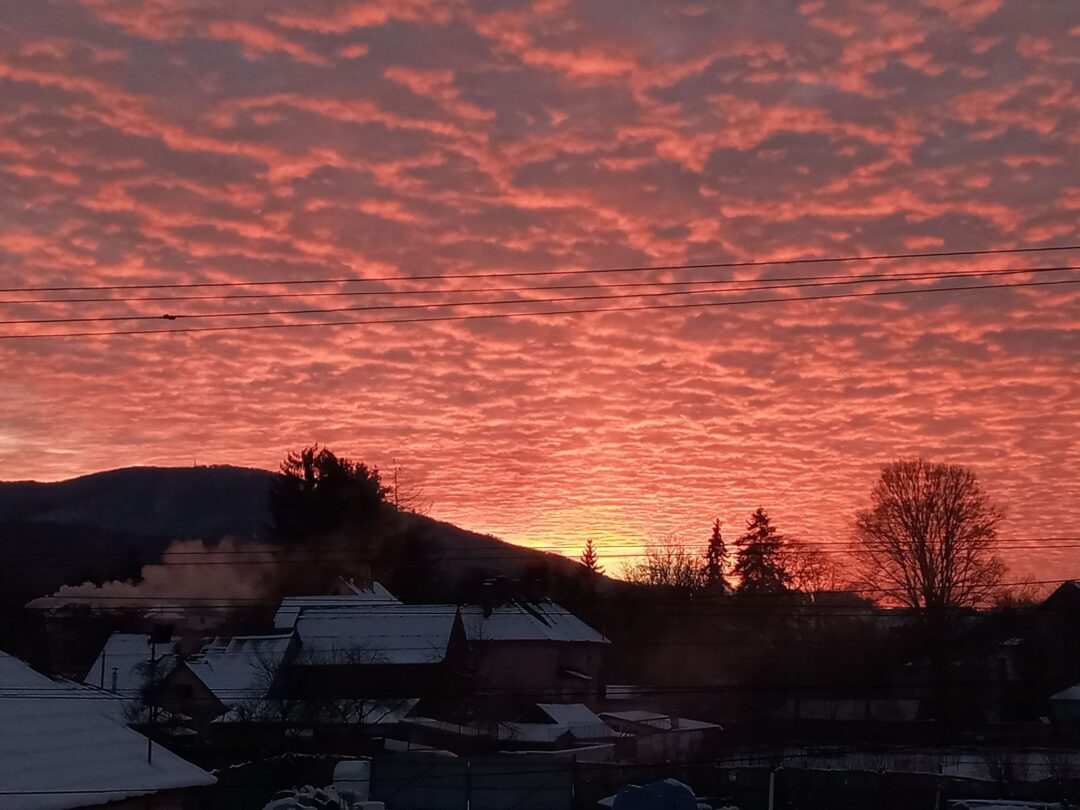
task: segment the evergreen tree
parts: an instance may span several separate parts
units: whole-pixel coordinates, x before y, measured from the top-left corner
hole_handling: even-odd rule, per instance
[[[792,576],[786,569],[784,562],[784,539],[771,524],[765,509],[759,507],[748,520],[746,533],[736,542],[738,549],[733,573],[741,579],[737,590],[739,594],[773,594],[786,592],[792,584]]]
[[[604,575],[605,567],[599,561],[599,557],[594,545],[593,540],[589,538],[579,560],[582,565],[591,573],[597,575]]]
[[[316,444],[296,452],[290,452],[281,466],[271,489],[269,508],[272,520],[272,533],[277,540],[292,542],[328,536],[333,533],[368,527],[380,517],[389,490],[383,483],[377,468],[336,455],[330,450]]]
[[[730,588],[726,579],[729,557],[729,553],[721,531],[721,523],[718,518],[714,523],[711,536],[706,550],[704,572],[707,587],[726,594]]]

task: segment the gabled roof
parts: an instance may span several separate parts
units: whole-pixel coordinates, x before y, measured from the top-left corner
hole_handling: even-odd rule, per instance
[[[488,608],[480,605],[470,605],[460,608],[466,636],[470,641],[543,641],[609,643],[604,636],[565,608],[548,599],[535,602],[527,602],[516,600]]]
[[[342,580],[343,585],[349,592],[342,595],[322,595],[287,597],[283,599],[274,619],[275,628],[281,630],[289,630],[294,627],[301,611],[309,608],[345,609],[375,605],[401,605],[400,601],[378,582],[373,582],[367,587],[358,586],[353,583]]]
[[[195,657],[186,663],[191,672],[225,705],[233,705],[260,700],[265,697],[279,668],[288,652],[294,636],[290,633],[281,635],[245,636],[213,641]]]
[[[301,647],[295,662],[302,665],[347,664],[385,664],[402,665],[438,663],[445,658],[457,614],[456,605],[385,605],[371,604],[365,607],[304,609],[295,624]]]
[[[720,729],[718,725],[703,721],[695,720],[681,716],[675,717],[666,714],[637,710],[620,712],[602,712],[599,716],[605,720],[613,720],[636,725],[657,731],[681,731],[715,729]]]
[[[1080,684],[1076,684],[1051,696],[1049,700],[1070,701],[1075,701],[1080,700]]]
[[[554,722],[568,725],[579,724],[603,724],[601,718],[584,704],[576,703],[572,704],[558,703],[540,703],[536,705]]]
[[[68,810],[161,791],[215,784],[216,778],[155,744],[152,762],[147,764],[147,740],[114,717],[113,700],[88,698],[88,690],[54,682],[13,657],[0,652],[0,692],[4,696],[0,716],[0,793],[4,810]]]
[[[86,684],[113,692],[113,674],[115,669],[115,693],[131,699],[136,699],[148,679],[151,652],[149,635],[141,634],[113,633],[82,681]],[[159,675],[164,675],[174,668],[176,661],[175,640],[169,644],[158,644],[155,651],[157,658],[156,668]]]

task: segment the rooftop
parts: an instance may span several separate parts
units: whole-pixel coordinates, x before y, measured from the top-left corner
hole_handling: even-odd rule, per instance
[[[297,664],[387,664],[400,665],[440,663],[445,657],[457,614],[457,607],[448,605],[398,605],[370,604],[364,607],[342,608],[304,608],[295,625],[302,646],[296,660]]]
[[[679,716],[674,716],[660,713],[638,710],[633,711],[611,712],[601,712],[600,717],[605,720],[613,720],[645,727],[659,731],[682,731],[716,729],[721,727],[715,724]]]
[[[605,637],[567,609],[548,599],[535,602],[515,600],[487,608],[481,605],[468,605],[460,608],[466,636],[470,641],[546,641],[571,642],[609,643]]]
[[[211,775],[157,745],[153,750],[153,762],[147,764],[147,740],[117,719],[110,700],[86,699],[89,691],[53,681],[8,654],[0,653],[0,689],[5,701],[0,717],[0,792],[5,810],[68,810],[168,790],[209,785],[217,781]]]
[[[83,680],[87,684],[130,698],[137,698],[148,678],[151,652],[149,635],[143,634],[113,633],[109,638]],[[173,643],[157,645],[156,652],[158,674],[165,674],[172,669],[176,661],[174,639]]]
[[[237,637],[213,641],[186,665],[224,705],[232,705],[249,700],[260,700],[267,693],[277,671],[289,650],[294,637],[292,633],[287,634]]]
[[[339,595],[322,595],[287,597],[283,599],[274,619],[275,628],[281,630],[290,630],[295,626],[301,611],[312,608],[336,609],[341,608],[347,609],[372,605],[401,605],[400,601],[378,582],[374,582],[364,587],[342,580],[342,586],[346,593]]]

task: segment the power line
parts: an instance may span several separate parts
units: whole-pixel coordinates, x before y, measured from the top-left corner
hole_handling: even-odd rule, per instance
[[[248,597],[230,599],[219,597],[185,597],[88,594],[65,594],[38,598],[75,603],[81,601],[122,602],[169,602],[168,607],[187,605],[209,607],[229,607],[237,605],[281,605],[282,598],[273,599]],[[623,602],[630,604],[657,604],[668,598],[675,603],[687,602],[691,603],[718,602],[738,606],[738,600],[752,597],[739,597],[734,601],[730,595],[712,595],[704,593],[680,597],[652,597],[645,595],[638,597],[597,597],[593,599],[568,600],[578,603],[609,604]],[[398,605],[383,603],[347,605],[342,610],[352,610],[369,615],[395,615],[400,608],[440,608],[426,613],[422,610],[411,610],[414,615],[444,615],[447,608],[454,605]],[[818,593],[831,595],[850,594],[903,594],[908,590],[900,587],[852,587]],[[997,583],[997,587],[1023,587],[1039,585],[1059,585],[1080,580],[1080,575],[1061,579],[1033,580]],[[788,591],[787,596],[813,596],[814,592]],[[563,607],[560,611],[551,611],[554,615],[577,616]],[[629,586],[634,584],[620,581]]]
[[[389,311],[467,307],[485,307],[511,305],[528,305],[590,301],[600,301],[767,291],[883,283],[878,280],[869,280],[862,278],[847,278],[839,281],[818,281],[806,283],[770,284],[733,289],[726,288],[670,291],[621,293],[610,295],[582,295],[553,298],[521,298],[406,304],[399,303],[342,307],[281,310],[247,310],[206,313],[166,313],[151,315],[124,315],[0,320],[0,326],[111,322],[214,319],[308,315],[323,315],[350,312]],[[975,278],[1063,271],[1080,270],[1080,266],[1064,266],[1049,268],[1025,269],[1009,269],[953,274],[915,274],[903,280],[938,280],[960,276]]]
[[[872,281],[919,279],[923,277],[956,278],[1004,273],[1035,273],[1079,269],[1074,265],[1057,267],[1029,268],[1010,267],[994,271],[963,272],[959,271],[915,271],[908,273],[883,273],[854,276],[847,274],[779,276],[767,279],[692,279],[673,281],[647,281],[573,284],[565,285],[540,285],[393,290],[344,290],[277,293],[254,293],[197,295],[129,296],[66,298],[10,299],[0,300],[0,305],[110,303],[132,303],[174,301],[225,301],[251,299],[275,299],[335,297],[443,295],[458,294],[519,292],[542,292],[587,289],[611,289],[683,286],[707,284],[742,284],[760,282],[788,282],[842,279]]]
[[[148,329],[20,334],[0,334],[0,340],[27,340],[57,338],[108,337],[124,335],[147,335],[207,333],[274,329],[430,323],[521,318],[530,318],[605,313],[633,312],[754,305],[803,303],[813,301],[830,301],[870,297],[927,294],[1067,285],[1080,283],[1080,279],[1065,280],[975,285],[958,287],[848,293],[790,298],[668,304],[653,304],[619,307],[563,309],[540,312],[526,312],[454,315],[393,319],[327,321],[292,323],[230,325],[168,329]]]
[[[202,566],[311,565],[315,566],[336,562],[356,562],[364,549],[334,552],[280,553],[271,548],[260,551],[212,552],[149,552],[134,556],[121,553],[110,555],[93,555],[91,559],[134,560],[143,560],[147,566]],[[444,554],[437,551],[431,551],[430,557],[437,562],[468,562],[510,560],[527,564],[544,561],[540,558],[533,560],[522,554],[478,551],[474,554]],[[6,568],[53,568],[60,562],[70,559],[70,554],[14,554],[3,558]],[[849,551],[857,551],[862,547],[855,544],[818,547],[815,543],[801,547],[785,549],[783,554],[796,558],[818,554],[841,555]],[[1042,545],[997,545],[994,552],[1057,550],[1080,550],[1080,542]],[[621,560],[646,558],[648,553],[647,545],[643,551],[601,553],[598,560]],[[558,552],[541,552],[559,557],[560,561],[577,564],[577,559]],[[701,556],[694,547],[686,549],[687,555],[696,558]],[[173,556],[190,555],[193,559],[174,561]]]
[[[170,557],[205,557],[260,556],[272,555],[286,559],[296,557],[316,556],[320,559],[327,559],[326,555],[339,552],[353,554],[363,550],[362,544],[314,545],[310,548],[291,548],[262,541],[251,541],[265,543],[259,548],[244,548],[226,549],[211,547],[204,550],[150,551],[136,552],[135,557],[166,555]],[[475,551],[475,554],[463,554],[460,559],[473,559],[476,555],[500,559],[520,559],[532,552],[548,554],[572,561],[564,552],[579,553],[581,549],[578,545],[523,546],[495,540],[506,547],[477,548],[474,542],[443,543],[432,541],[432,551]],[[1080,536],[1019,536],[999,540],[992,548],[996,550],[1019,550],[1051,548],[1080,548]],[[799,545],[784,550],[796,554],[823,549],[855,549],[863,547],[857,540],[822,540],[791,536],[788,541]],[[66,559],[71,555],[65,552],[38,551],[24,551],[6,555],[3,559]],[[605,549],[650,549],[650,542],[639,543],[629,542],[605,543],[598,550],[600,558],[620,556],[616,553],[605,553]],[[127,551],[94,551],[81,557],[128,559],[133,555]],[[438,554],[440,559],[458,559],[455,555]],[[698,546],[681,543],[689,551]],[[704,547],[706,539],[696,545]],[[640,556],[637,552],[625,556]],[[734,536],[728,542],[735,543]]]
[[[794,684],[747,683],[731,684],[684,684],[657,686],[633,685],[640,691],[635,698],[677,695],[774,694],[820,693],[857,688],[869,692],[898,692],[932,688],[939,684],[930,680],[912,680],[900,683],[839,681],[834,683],[813,682]],[[0,686],[0,700],[54,700],[58,701],[101,700],[141,697],[141,690],[100,691],[100,687],[79,684],[64,693],[46,686],[36,687]],[[406,697],[346,696],[266,698],[268,690],[254,688],[220,689],[213,690],[216,696],[228,699],[265,698],[269,701],[284,700],[313,703],[371,703],[405,701]],[[499,686],[483,688],[429,688],[424,691],[444,697],[473,697],[477,699],[512,696],[532,696],[545,691],[536,687]],[[298,667],[316,667],[338,664],[344,666],[380,666],[380,661],[329,662],[294,665]],[[991,678],[959,681],[964,687],[1001,686],[1000,680]],[[1028,678],[1028,684],[1058,683],[1058,678]],[[711,646],[731,646],[715,644]]]
[[[186,282],[142,284],[85,285],[18,287],[0,288],[0,293],[41,292],[64,292],[110,290],[214,288],[332,284],[336,283],[488,278],[539,277],[595,274],[754,267],[762,266],[897,260],[1037,253],[1080,249],[1080,244],[1050,246],[900,253],[771,259],[642,266],[630,266],[594,269],[520,271],[496,273],[424,274],[404,276],[357,276],[315,279],[285,279],[250,281]]]

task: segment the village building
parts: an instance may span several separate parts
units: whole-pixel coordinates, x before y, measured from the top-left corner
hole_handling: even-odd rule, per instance
[[[594,707],[603,695],[602,669],[604,648],[610,643],[607,638],[562,606],[550,600],[526,601],[513,599],[499,604],[468,605],[461,608],[461,616],[470,652],[470,666],[477,692],[497,696],[506,691],[506,684],[514,684],[514,696],[523,702],[580,703]]]
[[[293,633],[274,635],[242,636],[211,641],[196,655],[177,664],[155,690],[155,703],[171,713],[189,716],[200,725],[221,718],[231,721],[256,719],[273,713],[267,701],[282,666],[297,644]]]
[[[48,679],[17,659],[0,652],[0,689],[4,694],[3,709],[0,713],[0,805],[7,810],[74,810],[78,808],[110,810],[185,810],[198,807],[197,789],[215,784],[215,777],[155,744],[149,747],[147,739],[126,726],[114,695]]]
[[[329,594],[321,595],[290,596],[283,599],[274,618],[274,628],[280,631],[289,631],[293,629],[302,611],[314,609],[361,608],[376,605],[392,606],[403,604],[379,582],[373,581],[360,585],[349,579],[339,578]]]
[[[722,729],[719,725],[676,715],[639,710],[604,712],[599,714],[603,721],[619,734],[616,750],[620,758],[641,763],[686,762],[699,760],[716,746]]]
[[[364,605],[303,607],[294,624],[299,647],[281,677],[280,694],[299,699],[357,699],[418,698],[430,695],[444,695],[451,701],[460,697],[466,685],[465,656],[465,637],[456,605],[409,605],[371,601]]]

